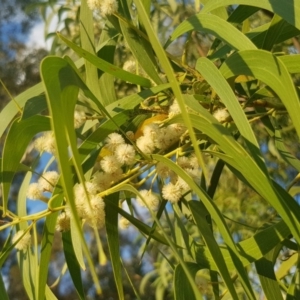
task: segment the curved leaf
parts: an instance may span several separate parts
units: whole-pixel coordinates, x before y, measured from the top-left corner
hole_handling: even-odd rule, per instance
[[[283,300],[283,298],[279,283],[274,272],[274,264],[272,259],[273,257],[273,252],[277,250],[273,250],[268,253],[262,258],[259,260],[255,262],[255,264],[263,289],[266,299],[274,299]],[[281,246],[280,243],[279,246]]]
[[[70,41],[60,34],[57,35],[66,43],[67,47],[68,46],[73,50],[81,57],[83,57],[99,69],[125,81],[126,81],[139,85],[147,87],[151,86],[149,79],[144,78],[140,76],[130,73],[112,64],[108,63],[108,62],[81,48],[72,42]]]
[[[142,19],[151,44],[156,54],[160,61],[161,66],[164,70],[171,86],[173,92],[178,102],[183,118],[183,122],[186,126],[190,136],[192,144],[194,148],[196,156],[203,171],[205,176],[207,177],[207,172],[202,155],[198,146],[196,137],[193,128],[192,124],[188,116],[179,84],[177,81],[172,67],[163,48],[160,43],[156,34],[153,29],[150,21],[147,16],[145,9],[140,1],[135,0],[134,2],[137,8],[138,13],[140,19]]]
[[[300,54],[297,54],[293,55],[284,55],[280,57],[280,59],[284,64],[289,72],[293,74],[296,73],[300,73]]]
[[[210,14],[202,14],[200,13],[189,18],[180,24],[174,31],[165,46],[165,48],[177,38],[187,32],[194,30],[199,31],[203,31],[209,33],[222,40],[226,43],[230,45],[233,49],[240,50],[252,49],[256,49],[256,46],[240,31],[232,25],[226,21],[214,15]]]
[[[241,283],[249,299],[255,299],[253,292],[250,285],[249,280],[240,260],[238,251],[224,219],[221,213],[217,207],[204,190],[195,183],[194,181],[184,170],[169,159],[160,155],[156,154],[152,154],[153,159],[157,161],[161,162],[181,177],[188,184],[190,188],[201,200],[205,206],[207,210],[218,227],[230,254],[233,261],[235,265],[236,271],[240,277]],[[218,271],[224,266],[217,265]],[[172,119],[172,120],[179,118],[179,115]],[[194,121],[191,117],[192,123]],[[234,297],[234,291],[232,291],[233,295]],[[230,289],[230,286],[227,287]]]
[[[237,4],[247,5],[262,8],[268,10],[277,14],[291,24],[300,29],[300,1],[292,1],[270,0],[210,0],[204,7],[201,11],[201,13],[207,13],[217,8],[230,5]]]
[[[189,271],[186,266],[185,263],[179,254],[174,243],[166,233],[159,222],[154,213],[151,213],[152,216],[156,223],[158,228],[160,229],[162,234],[164,238],[172,249],[175,256],[181,265],[189,281],[194,293],[195,297],[199,297],[201,300],[200,296],[201,296],[200,292],[197,288],[194,281],[189,272]],[[114,193],[118,191],[129,191],[133,193],[142,199],[144,199],[143,198],[137,190],[132,185],[126,184],[122,184],[124,185],[114,187],[109,190],[110,194]],[[150,228],[150,231],[152,235],[153,229],[154,228]],[[145,226],[145,224],[142,225]],[[152,238],[154,238],[153,235]]]
[[[175,299],[178,300],[183,300],[187,299],[191,300],[195,300],[198,298],[196,298],[190,285],[185,273],[180,264],[179,264],[175,267],[173,283]],[[191,274],[192,277],[195,278],[196,274],[200,268],[200,266],[194,263],[186,263],[186,266]]]
[[[226,106],[231,116],[239,130],[241,134],[249,143],[258,148],[258,144],[256,138],[250,125],[235,95],[227,81],[224,78],[221,73],[212,62],[207,59],[203,57],[197,60],[196,66],[196,70],[201,74],[209,84],[216,92],[222,101]]]
[[[238,299],[238,296],[233,284],[230,274],[223,257],[220,249],[213,235],[213,233],[207,221],[207,211],[204,205],[199,201],[189,201],[188,204],[192,214],[195,222],[198,228],[199,232],[204,240],[207,247],[216,264],[218,271],[222,277],[233,299]]]
[[[45,288],[46,290],[46,295],[48,289],[47,282],[50,262],[52,251],[53,242],[55,230],[56,221],[58,213],[59,212],[55,212],[46,217],[43,229],[43,235],[42,239],[41,244],[38,278],[38,290],[37,299],[41,299],[45,294]],[[52,197],[54,198],[51,202],[51,207],[56,207],[61,205],[63,201],[63,195],[60,189],[57,186],[53,193]]]
[[[245,267],[260,259],[280,243],[290,236],[290,230],[283,221],[279,221],[278,223],[272,224],[264,229],[255,234],[251,237],[241,242],[237,243],[237,247],[240,254],[240,258],[243,265]],[[206,267],[216,271],[218,270],[214,260],[206,246],[202,246],[198,244],[194,244],[194,253],[197,263],[204,265]],[[230,253],[225,246],[221,246],[220,248],[228,269],[231,271],[235,271],[235,266],[231,258]]]
[[[246,75],[255,77],[265,83],[275,91],[285,106],[292,120],[299,137],[300,135],[300,124],[298,120],[300,113],[300,105],[297,93],[292,79],[280,57],[277,57],[268,52],[261,50],[247,50],[245,51],[241,51],[230,56],[223,64],[220,69],[221,72],[225,78],[228,78],[239,75]]]
[[[3,206],[3,214],[5,215],[7,207],[8,199],[9,192],[12,180],[17,170],[18,170],[20,161],[29,143],[36,134],[43,131],[48,131],[50,128],[50,122],[49,118],[42,116],[37,115],[30,118],[24,120],[20,120],[16,119],[12,124],[7,134],[3,149],[2,162],[2,168]],[[17,141],[19,147],[15,147]]]
[[[156,230],[145,224],[128,213],[121,208],[117,205],[110,201],[106,201],[106,206],[113,210],[119,211],[118,212],[118,213],[128,220],[139,230],[144,234],[161,243],[165,245],[169,245],[166,239]]]
[[[204,108],[199,105],[200,116],[190,114],[190,118],[193,123],[194,127],[208,135],[212,140],[216,141],[218,145],[226,155],[220,152],[220,157],[231,165],[242,174],[254,189],[267,201],[274,207],[284,220],[290,229],[297,241],[300,241],[300,231],[299,227],[300,221],[300,209],[298,205],[288,193],[276,186],[274,187],[275,183],[271,181],[269,177],[259,165],[259,161],[254,161],[242,146],[234,140],[229,131],[216,121]],[[182,122],[179,114],[171,120],[175,123]]]
[[[74,110],[78,95],[79,87],[82,83],[73,71],[73,69],[66,60],[56,57],[46,57],[41,64],[41,74],[45,87],[48,105],[51,116],[51,126],[55,135],[57,158],[61,175],[61,182],[66,200],[70,207],[74,218],[72,218],[75,224],[73,228],[77,231],[76,233],[80,238],[91,272],[97,290],[100,294],[101,289],[91,257],[82,232],[73,197],[73,179],[72,166],[69,161],[69,154],[68,147],[70,146],[72,153],[72,157],[73,165],[81,182],[85,181],[80,162],[77,146],[77,140],[74,128]],[[80,260],[80,256],[76,257]]]
[[[138,35],[128,24],[120,20],[120,26],[125,39],[129,46],[131,51],[137,62],[137,63],[141,65],[143,69],[151,79],[158,84],[162,84],[162,80],[158,75],[156,63],[155,58],[153,54],[152,48],[150,43],[143,38]]]
[[[81,45],[82,49],[86,51],[95,55],[94,34],[94,26],[93,15],[92,11],[88,6],[87,1],[82,1],[80,8],[80,35]],[[92,63],[85,59],[85,64],[86,84],[93,94],[99,99],[101,95],[100,92],[98,78],[98,71],[96,67]]]
[[[22,113],[22,111],[20,111],[24,106],[28,99],[35,97],[42,93],[44,90],[42,83],[40,83],[30,88],[13,99],[16,101],[12,101],[7,104],[3,109],[0,114],[0,137],[2,136],[9,126],[9,125],[18,113]],[[18,106],[16,104],[17,102]]]
[[[97,56],[112,64],[114,63],[114,59],[115,51],[117,43],[118,33],[117,31],[107,19],[105,26],[105,29],[101,33],[99,40],[99,45],[105,43],[105,45],[97,52]],[[100,91],[100,95],[101,103],[105,106],[113,102],[117,99],[114,83],[114,76],[110,74],[104,72],[100,72],[99,85]]]
[[[120,249],[118,229],[118,211],[114,209],[105,209],[105,219],[106,229],[108,244],[111,260],[115,282],[117,288],[119,299],[122,300],[124,299],[124,296],[122,274],[120,253]],[[112,202],[116,205],[118,205],[119,197],[118,199],[119,193],[117,193],[108,196],[106,200]]]

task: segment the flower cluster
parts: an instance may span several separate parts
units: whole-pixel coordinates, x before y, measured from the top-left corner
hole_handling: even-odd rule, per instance
[[[162,194],[163,198],[173,203],[177,203],[184,194],[190,190],[189,185],[180,177],[172,171],[166,166],[162,163],[160,161],[157,165],[157,173],[161,178],[164,182],[168,182],[162,187]],[[200,173],[198,161],[194,154],[188,157],[184,156],[177,158],[177,163],[196,183],[200,177]]]
[[[227,110],[228,109],[220,109],[216,110],[213,114],[213,116],[221,123],[223,123],[229,120],[230,116]]]
[[[48,199],[44,194],[44,192],[53,192],[53,190],[59,179],[59,174],[55,171],[49,171],[42,174],[43,175],[39,178],[38,182],[32,183],[29,186],[27,192],[27,198],[31,199],[32,200],[38,200],[47,201]]]
[[[46,152],[51,153],[49,154],[55,155],[56,153],[56,147],[54,133],[51,131],[47,132],[46,132],[34,141],[34,148],[41,153]]]
[[[118,4],[117,0],[87,0],[87,3],[90,9],[93,10],[100,10],[101,15],[105,16],[114,14],[115,13],[118,11]]]
[[[167,150],[171,146],[178,142],[181,136],[186,132],[186,128],[183,124],[177,123],[169,125],[165,127],[161,127],[158,123],[151,123],[153,124],[146,125],[143,129],[143,135],[139,137],[136,142],[137,147],[145,154],[149,154],[153,153],[157,150]],[[175,100],[169,109],[169,118],[181,112],[178,104],[176,100]]]
[[[97,186],[94,182],[87,181],[83,184],[76,184],[74,188],[74,196],[77,213],[80,219],[81,219],[88,225],[100,229],[105,226],[105,204],[103,199],[97,194],[99,190]],[[61,212],[57,219],[56,228],[57,231],[66,231],[70,229],[70,221],[72,216],[70,207],[67,206],[65,210]]]
[[[79,128],[84,124],[86,120],[86,116],[84,112],[83,111],[75,110],[74,113],[74,127],[75,129]]]
[[[105,204],[102,197],[98,194],[110,188],[115,183],[119,181],[123,176],[123,167],[130,166],[135,163],[135,159],[136,153],[134,147],[131,145],[126,143],[123,137],[117,133],[111,133],[105,140],[105,155],[101,158],[100,163],[101,170],[95,173],[90,180],[80,184],[76,184],[74,188],[75,205],[79,217],[92,227],[101,228],[105,225]],[[64,231],[69,229],[70,225],[70,209],[65,210],[67,211],[62,212],[58,218],[56,228],[59,231]]]
[[[136,73],[136,61],[134,60],[130,60],[132,59],[128,60],[125,62],[123,66],[123,70],[124,70],[131,73]],[[139,72],[140,74],[142,70],[143,73],[142,69],[139,68]]]
[[[120,134],[116,133],[111,133],[105,140],[105,144],[104,148],[108,154],[103,157],[100,162],[101,169],[106,173],[106,177],[110,179],[114,179],[116,181],[120,179],[120,177],[123,173],[122,166],[130,166],[134,164],[136,160],[136,153],[134,148],[132,145],[125,143],[124,138]]]
[[[126,139],[132,142],[128,144],[122,135],[115,132],[108,135],[105,140],[99,155],[97,171],[93,174],[91,178],[83,183],[79,183],[74,186],[74,201],[78,216],[86,224],[92,227],[100,229],[105,225],[105,203],[101,195],[115,184],[119,182],[124,178],[129,178],[129,184],[131,181],[131,173],[133,178],[137,178],[139,172],[139,168],[134,169],[132,168],[139,160],[139,156],[136,152],[136,147],[144,154],[148,155],[156,152],[163,153],[180,141],[180,139],[186,131],[186,127],[180,123],[176,123],[165,126],[159,118],[155,120],[161,123],[152,123],[142,126],[139,130],[140,133],[138,137],[134,132],[126,132]],[[190,188],[186,182],[166,166],[159,162],[155,166],[156,172],[153,171],[149,178],[159,178],[163,184],[161,192],[163,198],[172,203],[177,203],[184,194],[188,192]],[[44,201],[48,200],[44,193],[47,192],[52,192],[60,177],[57,172],[51,171],[43,174],[38,181],[29,185],[27,197],[34,200],[39,199]],[[160,197],[152,189],[152,183],[149,189],[140,188],[139,195],[136,200],[139,205],[147,208],[153,212],[157,211],[160,204]],[[176,159],[176,163],[182,168],[196,181],[199,179],[199,166],[196,158],[193,154],[189,156],[181,156]],[[40,151],[45,151],[55,154],[55,139],[53,133],[47,132],[35,141],[35,148]],[[71,210],[68,203],[57,218],[56,231],[65,231],[70,229],[70,221],[72,217]],[[82,126],[86,120],[85,112],[74,111],[74,127],[78,128]],[[175,99],[169,109],[169,119],[180,113],[180,107]],[[127,219],[121,218],[119,226],[124,229],[128,227],[130,222]]]
[[[137,202],[142,206],[147,207],[151,210],[156,211],[158,208],[160,202],[158,196],[150,190],[148,190],[142,189],[144,190],[140,190],[139,192],[142,197],[143,198],[137,197]]]
[[[58,217],[56,222],[56,226],[55,229],[60,232],[67,231],[70,229],[70,216],[71,218],[70,210],[68,209],[64,210],[66,211],[61,212],[61,213]]]
[[[130,224],[130,223],[126,218],[122,217],[121,217],[119,221],[119,225],[120,229],[124,230],[128,228]]]
[[[16,249],[21,251],[23,250],[27,250],[27,249],[31,242],[31,236],[29,232],[26,232],[24,235],[24,230],[19,230],[14,236],[12,239],[12,242],[13,244],[16,243],[15,247]]]
[[[83,184],[76,184],[74,188],[74,196],[77,213],[80,219],[84,220],[85,223],[92,227],[100,229],[105,226],[105,204],[103,199],[97,194],[98,190],[97,186],[92,182],[87,181]],[[70,229],[71,211],[70,207],[67,206],[65,210],[61,212],[57,219],[56,228],[57,231],[66,231]]]
[[[33,146],[37,151],[41,153],[45,152],[49,153],[53,155],[56,155],[56,146],[54,132],[50,131],[48,131],[44,133],[34,141]],[[86,116],[84,112],[80,110],[75,110],[74,113],[74,127],[75,129],[79,128],[84,124],[86,120]]]
[[[137,146],[143,153],[148,154],[154,153],[157,149],[160,150],[166,150],[172,145],[179,141],[179,140],[182,135],[186,130],[184,125],[178,123],[169,125],[165,127],[160,127],[158,124],[154,123],[146,126],[143,130],[143,135],[138,138],[136,142]]]

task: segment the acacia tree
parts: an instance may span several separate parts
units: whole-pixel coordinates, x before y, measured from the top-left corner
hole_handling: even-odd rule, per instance
[[[60,32],[56,37],[64,44],[63,53],[71,53],[63,57],[49,56],[40,63],[42,82],[13,99],[1,113],[1,135],[7,130],[1,163],[3,204],[2,211],[4,219],[0,229],[11,229],[1,255],[2,265],[9,253],[16,247],[25,290],[30,299],[56,299],[47,283],[47,279],[55,230],[60,232],[66,264],[80,299],[87,297],[80,270],[89,269],[95,290],[101,295],[101,279],[97,275],[99,268],[107,260],[102,244],[107,243],[117,292],[120,299],[125,297],[122,272],[126,269],[120,257],[119,229],[133,224],[145,238],[144,250],[153,249],[156,268],[143,279],[141,290],[150,278],[155,278],[156,298],[207,299],[255,299],[263,293],[267,299],[299,298],[298,273],[298,256],[300,209],[296,200],[298,175],[283,188],[278,182],[261,150],[266,134],[273,142],[272,152],[298,174],[297,147],[287,147],[284,140],[298,142],[300,126],[297,121],[300,111],[296,75],[299,71],[299,55],[290,55],[289,48],[296,45],[300,26],[300,7],[298,3],[275,1],[203,1],[202,6],[185,6],[189,18],[172,23],[170,37],[163,41],[165,25],[158,16],[176,14],[179,5],[171,1],[168,7],[164,3],[134,0],[134,6],[128,6],[127,1],[82,1],[80,6],[78,39],[72,41]],[[36,177],[34,165],[26,166],[19,161],[31,142],[39,153],[49,152],[51,157],[44,171]],[[18,194],[17,211],[8,210],[8,195],[14,175],[23,170],[27,173]],[[27,214],[26,206],[29,199],[46,202],[46,209],[36,214]],[[185,45],[180,55],[168,52],[172,43],[184,36]],[[133,58],[125,62],[113,54],[118,47],[126,47]],[[224,198],[222,176],[230,183],[241,185],[243,189],[233,189]],[[265,22],[251,29],[253,17],[261,9],[265,9]],[[106,25],[100,31],[99,41],[95,41],[94,19]],[[129,274],[124,272],[137,298],[142,298]],[[37,222],[44,219],[42,238],[38,239]],[[149,219],[139,213],[139,206],[147,207]],[[96,247],[88,248],[88,235],[94,239]],[[58,172],[50,170],[53,162],[58,164]],[[205,38],[211,43],[201,44],[200,37]],[[282,248],[288,255],[283,263]],[[92,258],[97,248],[98,262]],[[2,283],[1,294],[7,294]],[[106,232],[106,241],[99,236]],[[227,7],[238,2],[238,7]]]

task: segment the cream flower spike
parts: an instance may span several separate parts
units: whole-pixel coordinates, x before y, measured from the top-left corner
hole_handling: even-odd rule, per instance
[[[117,12],[118,10],[118,2],[115,0],[102,0],[104,1],[99,1],[101,2],[100,7],[100,11],[103,16],[111,15]]]
[[[12,243],[15,243],[18,239],[19,241],[17,243],[15,246],[16,249],[21,251],[23,250],[27,250],[27,247],[30,245],[31,241],[31,236],[29,232],[28,232],[19,240],[19,238],[24,234],[24,230],[19,230],[14,236],[12,240]]]

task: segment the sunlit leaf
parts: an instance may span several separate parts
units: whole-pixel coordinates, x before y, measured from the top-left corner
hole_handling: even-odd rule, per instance
[[[229,23],[214,15],[210,14],[202,14],[200,13],[189,18],[180,24],[174,31],[165,46],[166,47],[173,41],[180,36],[189,31],[194,30],[199,31],[203,31],[213,35],[228,44],[234,49],[237,50],[256,49],[256,46],[243,34],[237,29]]]
[[[150,87],[151,85],[149,80],[140,76],[130,73],[114,65],[113,65],[98,57],[89,52],[86,51],[59,34],[59,37],[71,48],[79,55],[87,60],[95,66],[101,70],[110,74],[125,81],[131,82],[142,86]]]
[[[278,282],[274,272],[274,264],[272,260],[273,252],[272,250],[271,252],[267,253],[264,257],[259,260],[255,262],[255,264],[265,296],[269,299],[274,299],[283,300],[283,298],[281,290]]]
[[[118,230],[118,211],[111,209],[106,209],[106,230],[109,250],[111,259],[111,263],[113,268],[114,277],[119,297],[119,299],[124,299],[124,294],[123,290],[121,266],[120,253],[120,248]],[[115,202],[115,205],[118,205],[119,196],[117,192],[116,194],[111,195],[107,197],[107,201]]]
[[[210,0],[201,11],[201,13],[206,13],[219,7],[231,5],[236,4],[240,4],[252,6],[262,8],[268,10],[277,14],[291,24],[300,29],[300,3],[296,1],[292,1],[284,2],[280,0],[270,0],[272,1],[266,0]]]
[[[50,123],[48,118],[46,117],[36,115],[30,118],[21,121],[17,119],[13,122],[7,134],[3,149],[2,160],[2,164],[3,196],[3,212],[5,215],[7,205],[9,192],[11,185],[12,180],[15,174],[18,169],[20,161],[25,152],[26,148],[33,137],[40,132],[46,131],[50,129]],[[18,147],[15,146],[17,140]]]

